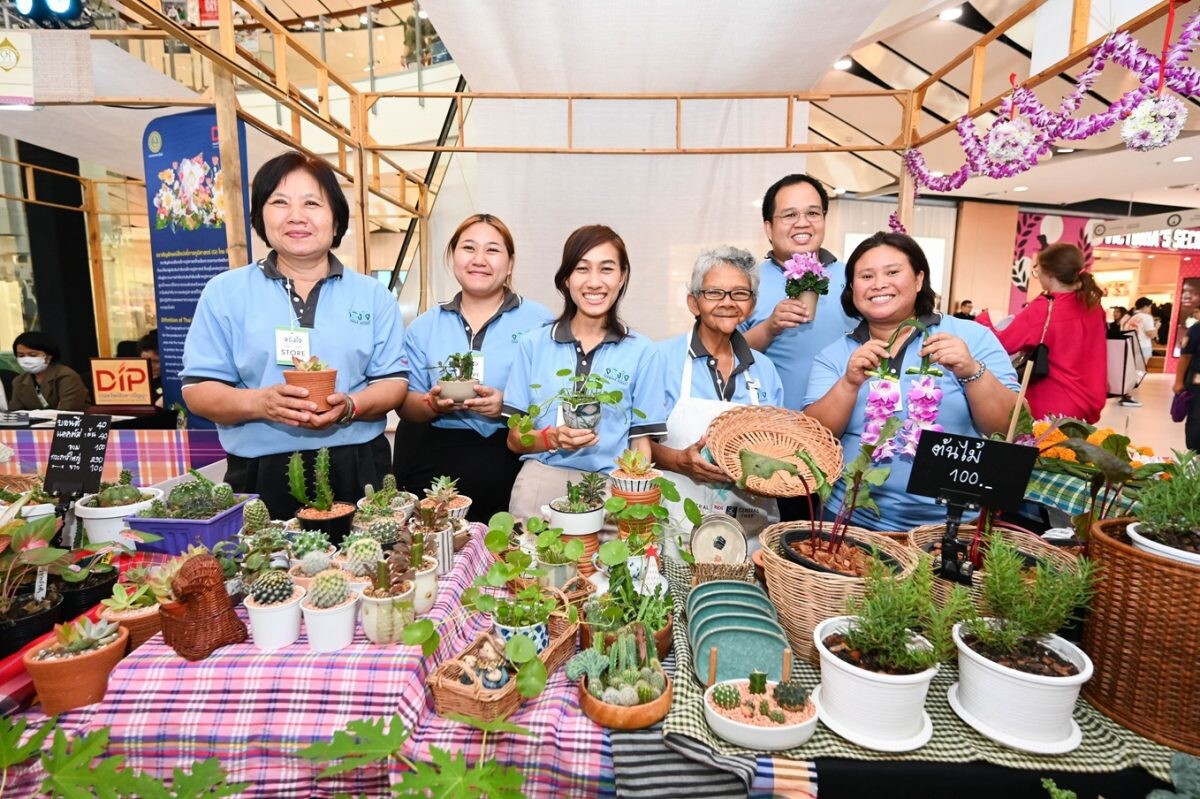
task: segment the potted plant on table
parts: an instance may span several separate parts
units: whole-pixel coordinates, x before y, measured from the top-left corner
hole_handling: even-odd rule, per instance
[[[37,599],[35,593],[20,595],[21,589],[34,579],[39,569],[66,563],[70,556],[69,551],[48,546],[55,533],[55,517],[44,517],[32,522],[22,520],[19,516],[21,508],[27,500],[23,498],[7,507],[0,515],[0,657],[9,655],[51,629],[60,618],[62,596],[51,586],[42,599]]]
[[[415,574],[412,569],[411,546],[405,541],[394,546],[385,560],[381,559],[376,563],[372,583],[362,593],[362,625],[367,638],[375,644],[386,645],[399,642],[405,626],[413,621],[415,614],[412,599],[414,594]]]
[[[411,545],[410,555],[412,567],[415,572],[413,601],[415,612],[419,614],[427,612],[433,607],[437,596],[439,561],[437,555],[439,543],[439,534],[446,530],[448,524],[443,506],[418,508],[418,513],[410,523]]]
[[[1126,531],[1134,547],[1171,560],[1200,567],[1200,454],[1188,451],[1176,453],[1177,462],[1168,466],[1165,472],[1166,479],[1155,481],[1139,493],[1138,521],[1129,524]]]
[[[314,482],[314,491],[310,498],[302,453],[296,452],[291,455],[288,468],[289,490],[293,498],[303,506],[295,514],[304,528],[321,530],[326,533],[332,544],[339,545],[350,530],[355,510],[354,505],[346,502],[335,501],[330,481],[330,457],[328,448],[321,448],[316,453],[313,472]]]
[[[150,507],[154,499],[162,500],[163,490],[156,488],[140,488],[132,485],[132,472],[123,469],[116,484],[102,483],[99,492],[83,496],[74,506],[76,518],[81,520],[89,541],[93,543],[102,543],[121,540],[121,532],[128,529],[123,517]]]
[[[447,514],[453,518],[464,518],[473,502],[470,498],[460,494],[457,489],[457,480],[444,475],[436,478],[429,488],[425,489],[425,496],[418,504],[418,508],[431,508],[439,505],[443,506]]]
[[[817,691],[820,719],[837,734],[865,748],[891,752],[909,751],[924,746],[932,734],[932,722],[924,710],[925,697],[940,663],[955,653],[951,627],[970,612],[970,598],[962,586],[956,586],[944,606],[933,599],[933,571],[929,555],[923,555],[916,569],[900,579],[877,557],[868,564],[865,597],[850,599],[848,609],[852,615],[831,618],[816,626],[812,639],[820,656],[822,681]]]
[[[603,544],[599,551],[599,560],[609,569],[609,584],[606,592],[589,598],[582,607],[586,623],[582,626],[581,643],[587,648],[596,636],[611,642],[619,631],[636,622],[645,624],[655,643],[656,651],[660,660],[666,657],[672,647],[673,615],[673,604],[664,578],[657,571],[651,559],[633,560],[639,567],[636,576],[631,568],[631,553],[625,541],[615,540]]]
[[[215,483],[193,468],[190,472],[190,477],[172,487],[164,500],[153,500],[149,507],[135,514],[126,516],[123,521],[134,530],[157,535],[161,538],[156,541],[139,542],[139,549],[174,554],[186,551],[190,545],[197,543],[210,548],[220,541],[232,538],[243,525],[243,506],[254,495],[236,495],[227,483]]]
[[[664,671],[654,649],[653,640],[642,623],[636,623],[619,631],[611,642],[606,644],[600,640],[573,657],[566,667],[567,678],[580,681],[579,701],[581,710],[596,723],[614,729],[639,729],[650,726],[665,717],[670,707],[673,693],[671,681]]]
[[[296,565],[307,555],[311,552],[323,552],[331,556],[336,553],[336,547],[330,542],[327,534],[318,530],[302,530],[290,536],[289,551],[292,565]]]
[[[529,534],[536,537],[537,581],[540,586],[563,590],[575,577],[579,572],[579,559],[584,555],[584,543],[577,538],[566,538],[561,529],[552,527],[539,518],[535,517],[528,520],[526,527]]]
[[[161,630],[157,599],[150,585],[152,567],[142,565],[130,568],[123,573],[120,580],[113,587],[111,597],[101,600],[101,618],[117,623],[129,631],[129,648],[131,652]]]
[[[310,648],[317,652],[332,652],[345,648],[353,641],[356,624],[359,594],[351,589],[351,585],[344,572],[331,569],[320,573],[311,582],[307,594],[300,604],[302,610]]]
[[[70,625],[57,625],[54,639],[24,653],[23,662],[32,679],[44,712],[49,716],[101,701],[105,693],[110,672],[124,655],[128,631],[113,622],[102,620],[95,622],[82,617]]]
[[[648,504],[657,501],[657,497],[647,500],[642,500],[639,495],[655,493],[654,479],[662,476],[662,472],[656,469],[655,465],[645,453],[636,449],[626,449],[616,459],[617,468],[609,475],[612,485],[613,496],[624,496],[631,504],[644,501]]]
[[[989,540],[988,569],[982,589],[989,617],[973,615],[954,627],[953,636],[958,652],[959,682],[949,688],[950,707],[968,724],[987,737],[1012,748],[1047,754],[1070,752],[1081,741],[1081,731],[1072,716],[1078,693],[1093,671],[1091,660],[1079,647],[1054,634],[1093,596],[1096,572],[1088,560],[1080,558],[1075,569],[1056,569],[1040,561],[1031,581],[1023,574],[1024,559],[1016,548],[996,535]]]
[[[476,397],[475,387],[481,383],[474,375],[474,358],[470,352],[449,354],[444,361],[431,368],[439,371],[438,385],[441,398],[452,400],[456,406]]]
[[[286,570],[269,569],[258,573],[249,586],[249,595],[244,601],[250,621],[250,629],[253,642],[258,649],[267,651],[281,648],[295,642],[299,637],[301,616],[300,603],[306,594],[306,589],[294,583]]]
[[[323,413],[332,409],[328,402],[328,397],[336,392],[337,369],[331,369],[314,354],[307,360],[303,360],[296,356],[292,357],[294,369],[283,371],[283,376],[286,384],[307,389],[309,393],[307,399],[315,404],[317,413]]]
[[[398,490],[394,474],[386,474],[383,479],[382,486],[378,491],[369,483],[364,488],[364,496],[358,500],[355,526],[365,528],[381,520],[395,520],[402,524],[409,520],[418,499],[413,493]]]
[[[706,690],[704,697],[705,720],[716,735],[734,744],[755,750],[778,751],[793,748],[806,742],[816,729],[818,717],[818,706],[808,690],[798,678],[793,678],[777,682],[768,681],[765,672],[757,671],[750,674],[748,678],[715,683]]]

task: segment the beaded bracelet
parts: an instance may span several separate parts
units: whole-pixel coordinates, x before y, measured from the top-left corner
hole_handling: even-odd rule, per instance
[[[347,393],[345,400],[346,409],[338,420],[338,424],[345,426],[350,424],[355,420],[357,411],[355,402],[351,396]]]
[[[987,370],[987,366],[984,362],[977,360],[979,367],[978,371],[969,377],[963,379],[959,379],[960,384],[965,385],[978,380],[983,377],[983,376]]]

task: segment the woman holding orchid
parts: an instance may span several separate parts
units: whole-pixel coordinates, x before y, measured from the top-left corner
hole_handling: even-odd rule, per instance
[[[903,421],[898,433],[877,448],[874,458],[891,469],[886,482],[870,492],[879,509],[878,518],[863,509],[855,510],[850,523],[869,529],[897,531],[945,520],[945,511],[930,498],[909,495],[906,489],[918,440],[922,429],[982,437],[1005,430],[1015,405],[1018,385],[1010,360],[993,333],[981,325],[936,313],[927,259],[917,243],[906,234],[878,232],[860,244],[848,260],[841,302],[847,315],[862,320],[853,332],[824,349],[816,358],[809,379],[805,412],[839,435],[847,453],[856,453],[861,444],[878,444],[879,432],[890,417],[897,416]],[[841,503],[845,486],[838,482],[827,506],[827,515]]]

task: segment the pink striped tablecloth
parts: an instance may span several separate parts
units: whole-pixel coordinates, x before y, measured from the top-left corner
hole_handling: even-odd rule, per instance
[[[185,662],[156,636],[121,662],[112,674],[104,702],[62,716],[62,722],[72,729],[110,728],[110,755],[125,755],[127,766],[166,777],[177,766],[216,756],[235,782],[250,782],[246,797],[330,797],[340,793],[381,795],[404,774],[401,765],[363,769],[342,777],[317,781],[318,767],[292,753],[311,743],[326,740],[354,719],[389,717],[398,711],[415,732],[407,744],[406,756],[427,760],[429,745],[464,750],[471,761],[478,756],[482,733],[434,715],[424,684],[428,671],[466,646],[484,622],[478,617],[467,621],[445,637],[435,656],[425,660],[416,647],[372,645],[359,630],[351,646],[335,653],[310,653],[304,633],[295,645],[265,653],[247,643],[223,648],[202,662]],[[578,709],[577,690],[560,671],[552,677],[544,695],[524,706],[511,720],[534,729],[535,736],[490,735],[487,758],[519,767],[528,776],[525,791],[529,797],[588,797],[614,795],[611,760],[606,732],[582,715]],[[479,527],[449,573],[441,578],[437,602],[428,617],[446,620],[459,609],[461,592],[491,564]],[[11,774],[7,796],[33,796],[40,776],[40,766],[29,764]],[[31,723],[45,718],[31,710]]]
[[[216,431],[200,430],[132,430],[110,430],[102,480],[115,482],[122,469],[130,469],[135,485],[147,486],[179,476],[192,468],[199,468],[225,458],[225,453],[219,442]],[[14,455],[7,463],[0,463],[0,474],[45,474],[54,431],[50,429],[0,431],[0,442],[14,450]]]

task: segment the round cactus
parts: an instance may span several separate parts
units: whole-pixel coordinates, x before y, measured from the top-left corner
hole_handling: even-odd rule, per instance
[[[368,538],[355,539],[346,549],[346,566],[349,571],[356,576],[369,576],[373,574],[377,563],[384,558],[380,543],[373,538]]]
[[[326,552],[330,546],[330,542],[326,533],[322,531],[306,531],[296,534],[291,543],[291,551],[294,558],[302,559],[311,552]]]
[[[383,544],[389,544],[399,539],[403,531],[403,526],[399,521],[393,518],[376,520],[369,528],[369,536]]]
[[[277,604],[288,600],[293,596],[294,584],[291,578],[285,571],[277,570],[269,570],[260,574],[251,585],[250,592],[255,602],[261,605],[268,605]]]
[[[661,694],[655,691],[653,687],[645,681],[639,680],[634,686],[637,693],[639,704],[646,704],[658,698]]]
[[[124,484],[120,484],[102,489],[96,496],[95,503],[97,507],[118,507],[141,502],[143,498],[141,491],[132,485]]]
[[[791,711],[797,711],[803,708],[807,702],[809,693],[799,680],[795,679],[777,683],[774,689],[773,696],[775,701],[781,708]]]
[[[309,588],[309,596],[311,605],[321,609],[334,607],[344,602],[350,595],[351,591],[349,581],[343,572],[336,570],[326,570],[315,577]]]
[[[600,700],[606,704],[615,705],[620,704],[619,699],[619,694],[618,689],[611,687],[605,687]]]
[[[236,496],[231,486],[227,483],[222,482],[215,485],[212,490],[212,497],[219,508],[229,508],[236,504]]]
[[[631,685],[622,685],[618,690],[618,699],[617,704],[622,706],[631,707],[640,704],[637,689]]]
[[[741,700],[740,692],[734,685],[727,683],[722,683],[715,686],[711,694],[711,697],[714,703],[719,707],[726,709],[731,709],[737,707]]]
[[[243,508],[243,517],[244,531],[248,533],[253,533],[259,531],[269,524],[270,520],[270,513],[266,505],[262,500],[256,499],[247,502]]]
[[[645,680],[661,694],[665,690],[666,684],[666,679],[664,675],[661,671],[654,670],[647,679]]]
[[[329,555],[326,551],[315,551],[307,553],[301,560],[300,567],[301,572],[306,576],[313,577],[324,571],[328,570],[331,565],[331,559]]]

